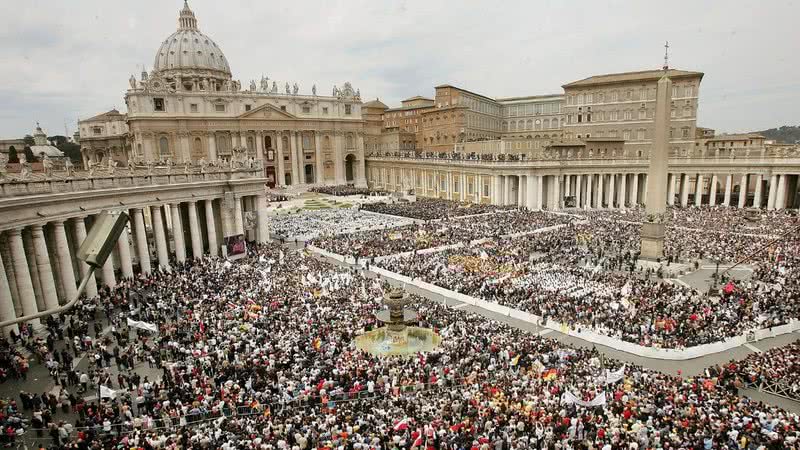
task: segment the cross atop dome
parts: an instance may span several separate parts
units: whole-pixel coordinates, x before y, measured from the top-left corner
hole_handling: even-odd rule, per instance
[[[198,30],[197,21],[195,15],[188,5],[188,0],[184,0],[184,8],[180,11],[179,22],[179,30]]]

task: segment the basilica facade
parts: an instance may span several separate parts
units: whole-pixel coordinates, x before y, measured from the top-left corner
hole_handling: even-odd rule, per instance
[[[334,86],[331,95],[321,95],[313,85],[310,93],[301,93],[297,83],[279,82],[265,77],[246,86],[234,79],[228,61],[219,46],[199,29],[194,12],[185,4],[179,14],[178,29],[163,41],[156,54],[152,70],[130,78],[130,87],[125,95],[130,156],[134,163],[169,161],[175,164],[225,164],[232,158],[244,158],[261,167],[270,185],[329,184],[346,184],[366,185],[364,149],[365,130],[360,92],[346,82],[340,87]]]

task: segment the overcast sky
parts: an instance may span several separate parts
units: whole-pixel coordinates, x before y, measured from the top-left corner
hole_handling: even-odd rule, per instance
[[[214,39],[228,58],[234,77],[246,85],[263,74],[283,82],[298,82],[304,93],[316,82],[319,92],[327,95],[334,86],[350,80],[366,100],[378,97],[390,106],[398,106],[401,99],[416,95],[432,96],[436,84],[450,83],[494,98],[563,92],[560,85],[595,74],[657,68],[662,64],[664,41],[669,39],[671,67],[705,72],[701,87],[698,124],[722,131],[747,131],[800,123],[800,26],[800,3],[796,1],[740,2],[669,1],[656,8],[651,1],[438,1],[329,0],[323,1],[245,0],[189,0],[202,32]],[[124,95],[131,73],[140,74],[142,64],[150,71],[158,45],[175,30],[183,0],[1,0],[0,29],[0,138],[15,138],[31,132],[37,119],[50,135],[63,134],[65,123],[71,135],[78,120],[116,107],[124,112]]]

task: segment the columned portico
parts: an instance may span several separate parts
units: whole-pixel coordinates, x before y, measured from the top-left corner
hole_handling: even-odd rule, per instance
[[[25,252],[20,229],[13,229],[8,231],[9,244],[13,263],[13,267],[17,284],[17,289],[22,309],[22,316],[35,315],[38,311],[30,273],[25,255]],[[40,325],[39,319],[28,321],[37,329]]]
[[[202,257],[203,253],[203,243],[199,221],[197,214],[197,201],[189,201],[187,204],[188,218],[189,222],[192,256],[193,259],[198,259]]]
[[[763,179],[761,174],[757,174],[755,177],[755,183],[754,196],[753,207],[760,208],[762,203],[762,189]]]
[[[694,205],[698,207],[702,205],[702,199],[704,191],[704,178],[702,174],[697,174],[696,179],[695,188],[694,201]]]
[[[725,189],[724,193],[723,206],[728,207],[730,206],[731,193],[732,185],[732,175],[728,174],[725,179]]]
[[[165,233],[165,225],[163,220],[162,209],[161,205],[151,207],[151,213],[153,229],[153,234],[155,239],[155,243],[159,266],[162,270],[169,268],[168,248]]]
[[[44,234],[42,226],[37,224],[31,227],[33,244],[35,249],[36,265],[41,287],[41,293],[44,301],[44,305],[47,310],[57,308],[59,304],[56,289],[55,280],[52,271]]]
[[[147,240],[147,236],[142,209],[138,208],[132,210],[133,212],[133,224],[136,244],[137,254],[141,272],[145,274],[150,274],[152,270],[150,259],[150,253]]]
[[[53,221],[53,225],[55,240],[55,247],[59,265],[60,273],[60,277],[64,291],[65,298],[69,301],[77,296],[77,287],[69,248],[63,221]]]
[[[716,206],[717,187],[718,179],[716,174],[712,174],[711,179],[709,191],[709,202],[708,202],[710,206]]]
[[[745,208],[746,202],[748,195],[748,174],[742,174],[740,180],[740,184],[738,204],[738,208]]]
[[[176,260],[179,264],[185,262],[186,258],[186,249],[183,229],[180,211],[180,203],[174,203],[169,206],[171,216],[173,240],[175,250]]]
[[[208,237],[207,235],[209,246],[209,254],[216,257],[219,253],[219,243],[217,237],[215,216],[214,213],[214,203],[213,199],[205,199],[205,210],[206,226]]]
[[[87,233],[84,218],[82,217],[76,217],[72,219],[75,241],[77,243],[81,243],[85,240]],[[97,294],[97,285],[95,276],[93,272],[90,278],[85,289],[86,296],[93,299]],[[89,270],[89,266],[82,261],[78,263],[78,267],[81,277],[84,277]]]
[[[677,182],[675,173],[669,173],[668,178],[667,203],[670,206],[674,206],[675,202],[675,198],[676,182]]]

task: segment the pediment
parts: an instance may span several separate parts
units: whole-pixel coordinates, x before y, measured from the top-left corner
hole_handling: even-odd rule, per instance
[[[265,104],[244,113],[239,116],[239,118],[268,119],[270,118],[275,119],[297,119],[297,117],[271,104]]]

